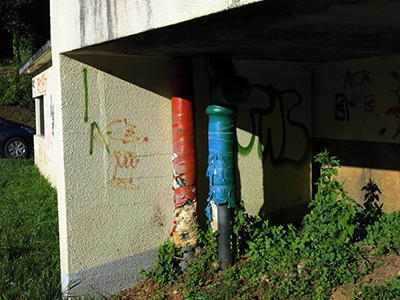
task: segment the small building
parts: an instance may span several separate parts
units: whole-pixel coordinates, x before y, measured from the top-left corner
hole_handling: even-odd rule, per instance
[[[34,155],[35,163],[41,172],[55,188],[57,185],[57,159],[56,155],[61,152],[55,149],[56,145],[55,138],[56,134],[55,121],[55,109],[53,97],[54,91],[52,59],[51,46],[51,42],[48,41],[38,50],[20,70],[20,74],[28,74],[33,76],[32,83],[32,96],[34,99],[35,105],[36,134],[34,137]]]
[[[131,286],[139,279],[139,270],[151,267],[159,246],[170,234],[174,217],[172,149],[171,97],[177,96],[175,85],[183,82],[192,88],[196,150],[197,200],[201,220],[208,193],[207,171],[207,117],[205,113],[216,84],[213,71],[231,78],[244,78],[249,96],[246,102],[239,105],[236,118],[237,150],[237,186],[240,199],[249,213],[267,217],[276,222],[293,221],[302,216],[312,195],[313,178],[318,172],[312,161],[312,156],[326,148],[341,160],[340,176],[352,198],[363,202],[362,188],[371,179],[382,189],[383,209],[388,212],[400,209],[400,47],[398,14],[400,3],[393,1],[300,1],[250,0],[90,1],[86,0],[62,1],[51,0],[51,58],[43,58],[51,66],[33,78],[33,95],[37,104],[38,133],[35,139],[35,163],[57,188],[58,195],[62,288],[69,295],[109,295]],[[220,70],[212,61],[221,57],[233,63]],[[181,74],[173,61],[178,58],[191,66]],[[232,94],[240,93],[239,81],[233,81]]]

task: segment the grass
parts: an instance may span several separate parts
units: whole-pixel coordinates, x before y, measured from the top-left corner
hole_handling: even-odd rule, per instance
[[[34,165],[32,160],[16,160],[0,159],[0,299],[57,299],[61,298],[60,286],[58,228],[56,192],[42,176]]]

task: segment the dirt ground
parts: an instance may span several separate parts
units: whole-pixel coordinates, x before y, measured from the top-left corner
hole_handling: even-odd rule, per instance
[[[370,286],[373,285],[383,285],[385,281],[387,281],[391,279],[393,275],[400,275],[400,256],[393,253],[390,254],[379,256],[368,255],[366,258],[375,266],[374,270],[369,274],[359,278],[356,284],[348,284],[341,286],[335,288],[331,297],[331,300],[351,300],[354,292],[356,292],[356,285],[361,284]],[[183,287],[176,287],[172,288],[168,287],[161,287],[151,279],[149,278],[140,282],[130,289],[127,289],[115,296],[122,300],[137,300],[152,299],[152,297],[162,297],[159,299],[178,300],[183,299],[182,294],[184,290]]]
[[[372,256],[366,257],[370,262],[374,264],[375,268],[371,273],[363,276],[359,278],[356,284],[347,284],[336,288],[331,297],[331,300],[351,300],[353,294],[356,290],[356,285],[361,284],[367,286],[379,285],[383,285],[385,281],[389,280],[395,275],[400,275],[400,256],[392,253],[386,255],[377,257]]]

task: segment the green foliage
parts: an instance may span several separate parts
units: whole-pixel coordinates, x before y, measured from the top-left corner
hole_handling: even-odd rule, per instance
[[[0,105],[17,105],[29,107],[33,107],[33,102],[31,94],[31,80],[30,76],[24,75],[19,75],[18,71],[21,65],[19,62],[14,60],[0,66]]]
[[[360,253],[359,242],[366,236],[366,243],[388,251],[400,248],[400,212],[386,215],[382,215],[379,204],[379,189],[372,181],[363,188],[366,192],[364,208],[351,199],[337,180],[339,161],[325,151],[314,158],[321,166],[316,195],[309,203],[310,211],[304,218],[300,229],[290,225],[272,226],[268,221],[247,215],[242,205],[235,211],[233,231],[236,254],[242,257],[236,264],[222,273],[218,272],[216,235],[209,231],[200,233],[199,238],[201,251],[189,263],[183,285],[189,288],[184,294],[184,299],[219,299],[244,298],[286,299],[292,297],[316,299],[328,299],[334,287],[345,283],[354,282],[361,275],[373,267]],[[373,293],[362,289],[368,296]]]
[[[2,0],[0,3],[0,14],[2,17],[0,21],[0,31],[6,31],[11,35],[14,58],[20,61],[26,61],[39,47],[43,45],[45,41],[49,39],[50,16],[49,15],[49,1],[45,0]],[[0,41],[3,43],[11,42],[3,39]]]
[[[327,298],[333,286],[354,280],[359,275],[358,264],[361,257],[353,243],[357,240],[359,231],[362,226],[360,222],[363,209],[348,197],[341,184],[336,179],[339,162],[335,157],[331,157],[326,151],[316,156],[315,161],[321,164],[321,175],[317,183],[317,192],[314,199],[309,204],[310,212],[304,217],[301,230],[297,229],[293,225],[283,226],[271,226],[268,221],[262,222],[261,226],[253,228],[248,244],[249,262],[239,272],[244,278],[248,278],[254,282],[261,277],[266,277],[273,287],[269,293],[271,299],[283,299],[291,295],[312,297],[316,299],[323,299]]]
[[[389,281],[385,281],[385,285],[371,286],[363,286],[359,287],[360,293],[352,299],[363,300],[385,300],[400,299],[400,276],[395,276]]]
[[[352,244],[359,238],[358,234],[363,226],[360,215],[363,215],[363,209],[354,200],[350,199],[340,183],[336,179],[338,172],[339,161],[334,157],[329,156],[329,153],[325,151],[316,156],[315,161],[321,164],[320,172],[321,174],[317,184],[317,192],[314,199],[310,203],[311,211],[305,217],[303,221],[304,226],[301,239],[306,251],[303,252],[304,261],[304,265],[308,267],[312,267],[310,275],[314,280],[316,291],[316,298],[325,298],[329,295],[331,287],[344,283],[354,281],[359,274],[358,267],[358,262],[361,258],[357,247]]]
[[[42,176],[34,165],[32,160],[12,160],[0,159],[0,166],[0,291],[0,299],[60,299],[59,256],[57,209],[56,192]]]
[[[218,267],[217,260],[217,242],[216,233],[213,233],[211,229],[204,231],[198,230],[197,238],[199,247],[197,252],[194,258],[189,263],[187,267],[186,272],[188,276],[187,281],[187,285],[191,287],[200,286],[205,285],[205,277],[207,276],[207,272],[213,272],[217,271]]]
[[[4,60],[0,62],[0,105],[15,105],[26,106],[33,109],[33,102],[31,98],[31,80],[30,76],[24,75],[19,75],[19,70],[36,51],[49,39],[50,34],[49,1],[47,0],[2,0],[0,3],[0,36],[1,50],[6,51],[12,47],[12,53],[0,53],[0,58]]]
[[[155,269],[148,271],[142,269],[141,274],[147,277],[150,276],[160,285],[172,284],[176,280],[179,273],[178,263],[175,257],[180,254],[178,252],[174,247],[173,243],[169,239],[163,243],[160,247],[158,251],[158,255],[155,264]]]
[[[367,234],[366,238],[363,240],[363,244],[366,244],[374,247],[379,250],[375,254],[380,255],[392,251],[397,253],[400,248],[400,211],[395,212],[381,215],[377,221],[366,228]]]
[[[236,255],[239,256],[246,253],[248,249],[248,242],[253,236],[258,234],[262,227],[263,221],[260,217],[256,216],[250,216],[245,210],[243,202],[240,202],[238,206],[234,211],[234,217],[232,230],[234,238],[234,242],[236,250]]]

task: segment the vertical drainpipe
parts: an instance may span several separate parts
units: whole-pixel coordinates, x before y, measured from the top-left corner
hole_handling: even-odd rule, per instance
[[[231,246],[232,224],[231,208],[235,206],[235,195],[236,191],[235,178],[234,138],[235,136],[234,111],[229,108],[217,105],[211,105],[207,107],[206,112],[209,117],[208,135],[209,149],[207,176],[209,178],[210,188],[208,198],[207,214],[209,219],[213,219],[212,223],[215,230],[217,225],[218,235],[218,256],[221,262],[220,268],[224,270],[232,264],[232,251]],[[213,224],[216,218],[218,224]]]
[[[233,260],[231,239],[232,237],[232,209],[235,205],[236,190],[235,179],[236,161],[235,163],[236,154],[234,142],[236,142],[234,112],[239,104],[247,101],[250,95],[250,82],[244,77],[237,75],[237,70],[230,57],[226,55],[214,55],[208,55],[207,70],[210,81],[210,104],[205,111],[209,117],[208,137],[209,141],[209,151],[207,175],[209,178],[210,187],[206,212],[214,231],[218,231],[218,256],[221,262],[220,268],[224,270],[231,265]]]
[[[194,130],[193,115],[193,85],[191,60],[188,58],[173,58],[171,62],[172,70],[171,82],[172,84],[172,112],[173,164],[173,183],[175,210],[174,224],[171,234],[171,239],[175,246],[184,250],[184,257],[191,257],[197,242],[196,238],[197,218],[196,184],[195,171],[196,167],[195,160]],[[183,263],[182,268],[186,267]]]

